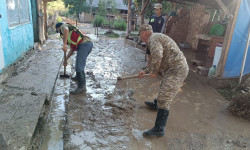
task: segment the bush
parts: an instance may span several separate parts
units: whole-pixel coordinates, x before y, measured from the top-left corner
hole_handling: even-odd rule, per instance
[[[105,25],[109,25],[109,22],[105,17],[104,20],[102,24]]]
[[[99,27],[104,23],[105,19],[103,16],[97,15],[93,21],[92,23],[93,25],[97,25]]]
[[[107,31],[106,32],[104,35],[106,35],[108,37],[115,38],[119,37],[119,34],[118,34],[111,30]]]
[[[65,6],[63,0],[58,0],[56,1],[48,2],[47,7],[47,11],[48,15],[52,16],[57,12],[59,12],[59,14],[62,13],[67,13],[68,11],[68,9],[65,9]]]
[[[62,17],[60,16],[57,17],[57,22],[62,22]]]
[[[59,16],[60,15],[64,17],[68,18],[70,15],[68,11],[69,10],[64,10],[66,11],[59,12]]]
[[[126,30],[126,21],[123,20],[123,19],[119,19],[115,21],[114,24],[114,28],[117,29],[122,30]]]
[[[248,120],[250,120],[250,103],[249,98],[250,100],[250,93],[245,93],[247,94],[243,94],[235,96],[232,100],[229,106],[229,111],[230,109],[231,113],[240,117],[242,117]]]

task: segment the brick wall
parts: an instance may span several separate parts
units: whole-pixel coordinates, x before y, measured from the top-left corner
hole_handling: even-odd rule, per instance
[[[170,19],[168,20],[166,28],[166,34],[172,38],[176,43],[184,42],[188,42],[194,50],[195,49],[196,49],[198,44],[198,40],[195,35],[206,33],[208,29],[209,25],[210,15],[209,13],[205,11],[205,6],[201,5],[197,5],[195,6],[189,10],[185,8],[181,8],[177,10],[177,12],[178,16],[174,16]]]
[[[207,29],[209,25],[210,15],[211,14],[205,11],[205,6],[201,5],[195,5],[190,11],[190,16],[188,32],[187,36],[186,41],[187,42],[190,44],[193,49],[196,49],[198,44],[198,38],[197,40],[196,35],[206,33]]]
[[[189,10],[185,8],[181,8],[177,10],[177,12],[178,16],[174,16],[167,22],[166,33],[169,36],[176,42],[178,43],[183,42],[187,41],[186,40],[187,35],[188,31],[189,19]]]

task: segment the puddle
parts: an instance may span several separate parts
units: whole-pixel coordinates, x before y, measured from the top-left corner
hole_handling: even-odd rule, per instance
[[[65,104],[69,99],[70,79],[64,79],[60,78],[60,74],[59,74],[58,78],[56,82],[53,97],[52,96],[50,111],[47,123],[43,134],[45,135],[42,140],[41,147],[40,145],[40,150],[63,150],[63,133],[65,121]],[[71,69],[69,64],[66,69],[68,73]],[[63,67],[62,66],[60,72],[61,74],[63,71]]]

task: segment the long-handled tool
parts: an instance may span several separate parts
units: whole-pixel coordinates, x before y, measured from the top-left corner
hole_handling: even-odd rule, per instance
[[[130,79],[135,78],[139,78],[139,76],[137,75],[133,76],[123,77],[117,77],[117,80]],[[149,74],[146,74],[142,75],[142,77],[146,77],[151,76]]]
[[[64,67],[64,74],[59,76],[61,77],[59,78],[69,78],[70,76],[66,74],[66,67],[63,63]],[[64,50],[64,64],[66,60],[66,52]]]

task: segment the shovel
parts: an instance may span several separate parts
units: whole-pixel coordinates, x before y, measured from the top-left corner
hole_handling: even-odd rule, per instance
[[[117,80],[130,79],[135,78],[139,78],[139,76],[137,75],[133,76],[123,77],[117,77]],[[146,74],[142,75],[142,77],[146,77],[151,76],[149,74]]]
[[[64,64],[64,74],[59,76],[61,77],[59,78],[69,78],[70,76],[66,74],[66,66]],[[66,52],[64,52],[64,63],[66,60]]]

